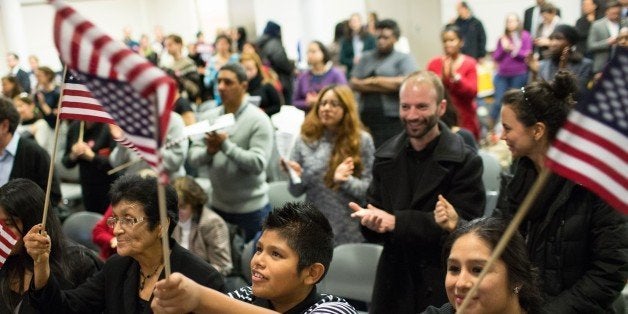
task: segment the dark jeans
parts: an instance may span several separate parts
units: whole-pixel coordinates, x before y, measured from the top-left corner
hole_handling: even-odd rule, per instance
[[[245,243],[246,243],[253,239],[257,232],[261,231],[261,226],[263,221],[272,209],[271,205],[269,203],[263,207],[255,211],[249,213],[239,214],[228,213],[216,208],[212,206],[212,209],[217,213],[227,222],[238,226],[244,230],[245,234]]]
[[[494,78],[494,100],[493,105],[490,111],[490,116],[496,124],[500,117],[501,105],[502,107],[501,100],[505,92],[511,89],[519,89],[525,85],[528,78],[528,73],[512,76],[503,76],[496,74]]]

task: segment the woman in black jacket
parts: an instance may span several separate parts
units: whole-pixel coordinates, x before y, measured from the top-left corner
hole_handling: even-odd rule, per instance
[[[628,276],[628,260],[626,256],[628,236],[625,217],[611,207],[594,194],[580,185],[556,174],[551,174],[545,186],[534,202],[519,230],[526,240],[530,260],[540,270],[541,288],[544,299],[543,309],[550,313],[613,313],[613,303],[619,297]],[[576,90],[576,80],[568,71],[559,71],[552,82],[540,81],[531,83],[520,90],[511,90],[504,95],[501,116],[504,131],[501,138],[505,140],[514,158],[514,175],[501,192],[499,202],[493,216],[508,219],[513,217],[539,174],[545,167],[545,156],[559,129],[566,120],[573,103],[573,95]],[[453,211],[445,212],[446,202],[438,201],[435,212],[435,219],[443,228],[451,230],[445,221],[457,220]]]
[[[538,197],[519,230],[526,239],[531,260],[541,271],[542,288],[545,298],[544,308],[550,313],[590,313],[609,312],[624,286],[628,272],[626,253],[628,236],[624,217],[590,191],[568,179],[552,174],[547,184]],[[558,130],[566,120],[573,101],[573,95],[576,90],[576,80],[569,72],[559,71],[553,82],[535,82],[520,90],[512,90],[506,93],[503,99],[502,120],[504,131],[502,136],[516,160],[514,176],[502,193],[495,215],[509,218],[514,215],[538,175],[545,166],[546,153]]]
[[[168,185],[165,192],[167,214],[169,223],[165,225],[160,224],[157,196],[157,178],[143,178],[134,174],[120,177],[111,187],[111,200],[113,208],[113,216],[107,219],[107,225],[112,228],[117,240],[117,255],[110,257],[104,265],[102,270],[74,289],[66,290],[59,286],[57,275],[51,274],[48,255],[51,238],[44,234],[41,225],[35,225],[24,238],[24,244],[29,255],[36,261],[29,291],[29,297],[33,306],[42,313],[150,313],[150,304],[155,284],[164,274],[164,265],[161,235],[161,228],[167,228],[170,236],[177,222],[178,200],[176,192],[172,186]],[[214,268],[192,253],[184,249],[170,238],[170,249],[169,256],[172,272],[181,272],[199,284],[224,292],[224,279]]]
[[[254,53],[243,53],[240,57],[240,62],[246,71],[248,80],[248,86],[247,91],[250,96],[259,97],[259,102],[257,105],[269,116],[278,113],[283,102],[280,95],[274,87],[271,80],[263,70],[260,57]]]

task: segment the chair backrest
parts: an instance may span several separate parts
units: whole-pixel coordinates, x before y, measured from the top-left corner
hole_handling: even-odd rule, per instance
[[[269,198],[272,208],[281,207],[287,202],[297,202],[306,200],[304,195],[299,197],[295,197],[290,194],[288,190],[288,185],[289,185],[288,181],[275,181],[269,183]]]
[[[318,284],[318,290],[322,293],[332,294],[337,296],[370,303],[372,295],[377,267],[383,246],[369,243],[352,243],[338,246],[334,250],[333,258],[326,276],[322,282]]]
[[[483,163],[483,173],[482,178],[484,186],[487,191],[499,191],[500,187],[500,179],[501,167],[498,160],[494,156],[489,153],[485,151],[480,150],[478,154],[479,154],[482,159]]]
[[[251,270],[250,263],[254,253],[255,249],[254,245],[256,240],[252,240],[245,244],[242,252],[240,264],[242,276],[248,284],[251,284]]]
[[[92,242],[92,231],[94,226],[103,216],[102,214],[91,212],[84,211],[71,214],[63,223],[62,230],[67,237],[87,247],[96,251],[99,251],[99,247]]]
[[[486,200],[484,213],[483,217],[489,217],[493,214],[492,213],[496,207],[498,200],[499,196],[499,192],[497,191],[486,191]]]

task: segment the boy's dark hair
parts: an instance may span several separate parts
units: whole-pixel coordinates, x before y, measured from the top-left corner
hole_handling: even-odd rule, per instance
[[[300,203],[286,203],[284,206],[276,208],[269,214],[263,224],[263,230],[272,230],[278,232],[287,242],[289,247],[297,253],[299,260],[297,267],[297,271],[301,271],[306,267],[316,263],[320,263],[325,267],[325,271],[319,281],[325,277],[332,259],[333,253],[333,232],[329,222],[323,214],[310,203],[298,202]]]
[[[397,22],[391,19],[383,19],[385,20],[378,21],[376,24],[375,28],[378,30],[385,29],[389,29],[392,31],[393,35],[396,39],[399,39],[401,33],[398,25]]]
[[[138,203],[144,207],[144,211],[149,220],[148,225],[149,230],[154,230],[160,221],[157,186],[157,178],[153,177],[148,177],[144,178],[138,175],[124,175],[115,181],[111,187],[110,193],[111,203],[114,206],[123,201]],[[166,207],[167,215],[170,220],[168,231],[168,235],[171,235],[178,221],[178,196],[172,185],[166,185],[165,189]]]

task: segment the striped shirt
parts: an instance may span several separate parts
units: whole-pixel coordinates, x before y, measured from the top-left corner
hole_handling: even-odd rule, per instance
[[[317,294],[314,288],[305,300],[286,312],[286,314],[357,314],[357,310],[343,299],[332,295],[322,294]],[[232,298],[266,308],[273,309],[269,301],[264,299],[258,298],[253,294],[251,287],[244,287],[227,294]]]

